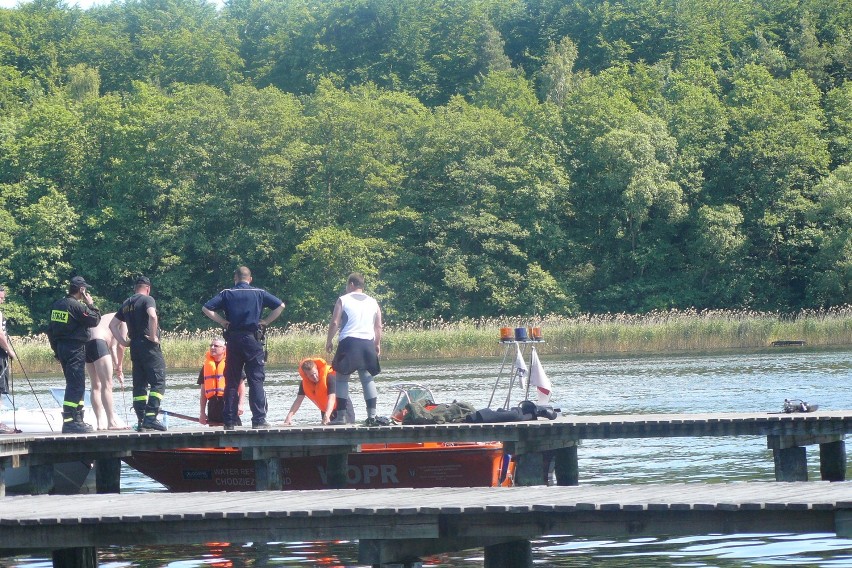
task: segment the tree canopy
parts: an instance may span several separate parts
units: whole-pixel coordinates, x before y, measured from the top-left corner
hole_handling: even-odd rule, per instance
[[[0,11],[0,278],[9,291],[6,313],[18,333],[44,329],[48,305],[64,292],[71,275],[84,274],[105,310],[124,300],[137,273],[151,277],[165,329],[208,327],[199,305],[231,282],[235,266],[249,265],[256,283],[286,300],[283,322],[325,321],[350,271],[361,271],[391,321],[586,312],[641,312],[670,308],[747,308],[784,311],[852,304],[852,4],[843,0],[619,0],[228,0],[221,10],[206,0],[120,0],[83,11],[60,0],[34,0]]]

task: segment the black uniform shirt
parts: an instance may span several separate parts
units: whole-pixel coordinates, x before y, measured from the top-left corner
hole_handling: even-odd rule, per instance
[[[51,307],[50,320],[48,331],[51,346],[55,347],[57,341],[75,341],[84,343],[90,339],[90,333],[89,328],[97,326],[100,321],[101,315],[98,309],[94,307],[89,308],[84,303],[69,295],[57,301]]]
[[[124,302],[116,313],[115,318],[126,323],[128,327],[128,334],[131,340],[144,339],[148,331],[149,323],[148,307],[156,308],[156,302],[151,296],[143,294],[134,294]],[[159,327],[157,332],[159,335]]]

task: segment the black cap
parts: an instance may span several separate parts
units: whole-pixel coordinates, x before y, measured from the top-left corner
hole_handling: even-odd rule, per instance
[[[79,288],[91,288],[91,286],[86,282],[82,276],[76,276],[70,279],[70,285]]]
[[[135,284],[136,286],[143,285],[151,286],[151,282],[149,278],[145,276],[140,276],[136,278]]]

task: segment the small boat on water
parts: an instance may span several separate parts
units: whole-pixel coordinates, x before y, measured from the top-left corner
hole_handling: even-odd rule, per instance
[[[348,455],[347,488],[377,488],[400,487],[409,488],[442,487],[507,486],[513,483],[514,461],[504,453],[502,442],[460,443],[431,442],[400,444],[363,444],[360,451]],[[253,491],[256,486],[256,475],[253,461],[242,459],[241,449],[235,448],[186,448],[173,450],[137,451],[123,460],[130,466],[176,492],[206,491]],[[305,490],[329,488],[324,456],[281,458],[281,471],[283,490]],[[422,385],[410,384],[394,385],[399,394],[391,417],[400,422],[406,405],[412,402],[434,401],[432,393]]]

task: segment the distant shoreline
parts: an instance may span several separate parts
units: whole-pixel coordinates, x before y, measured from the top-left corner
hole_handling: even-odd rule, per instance
[[[500,327],[541,327],[544,341],[536,344],[540,355],[569,355],[707,352],[741,349],[776,349],[780,350],[852,346],[852,306],[835,309],[788,314],[763,313],[751,311],[668,311],[639,315],[617,314],[528,318],[495,318],[449,322],[435,320],[387,325],[382,342],[382,359],[388,361],[497,357],[502,355],[505,346],[499,343]],[[325,356],[326,324],[297,324],[284,328],[271,328],[267,342],[270,367],[291,365],[308,356]],[[201,364],[209,340],[221,334],[218,329],[189,332],[170,332],[163,335],[163,349],[168,369],[193,369]],[[13,344],[27,373],[62,373],[51,352],[46,337],[42,335],[12,338]],[[802,346],[772,347],[772,341],[804,341]],[[14,364],[13,371],[20,374],[20,367]],[[125,368],[129,368],[130,360],[126,357]]]

